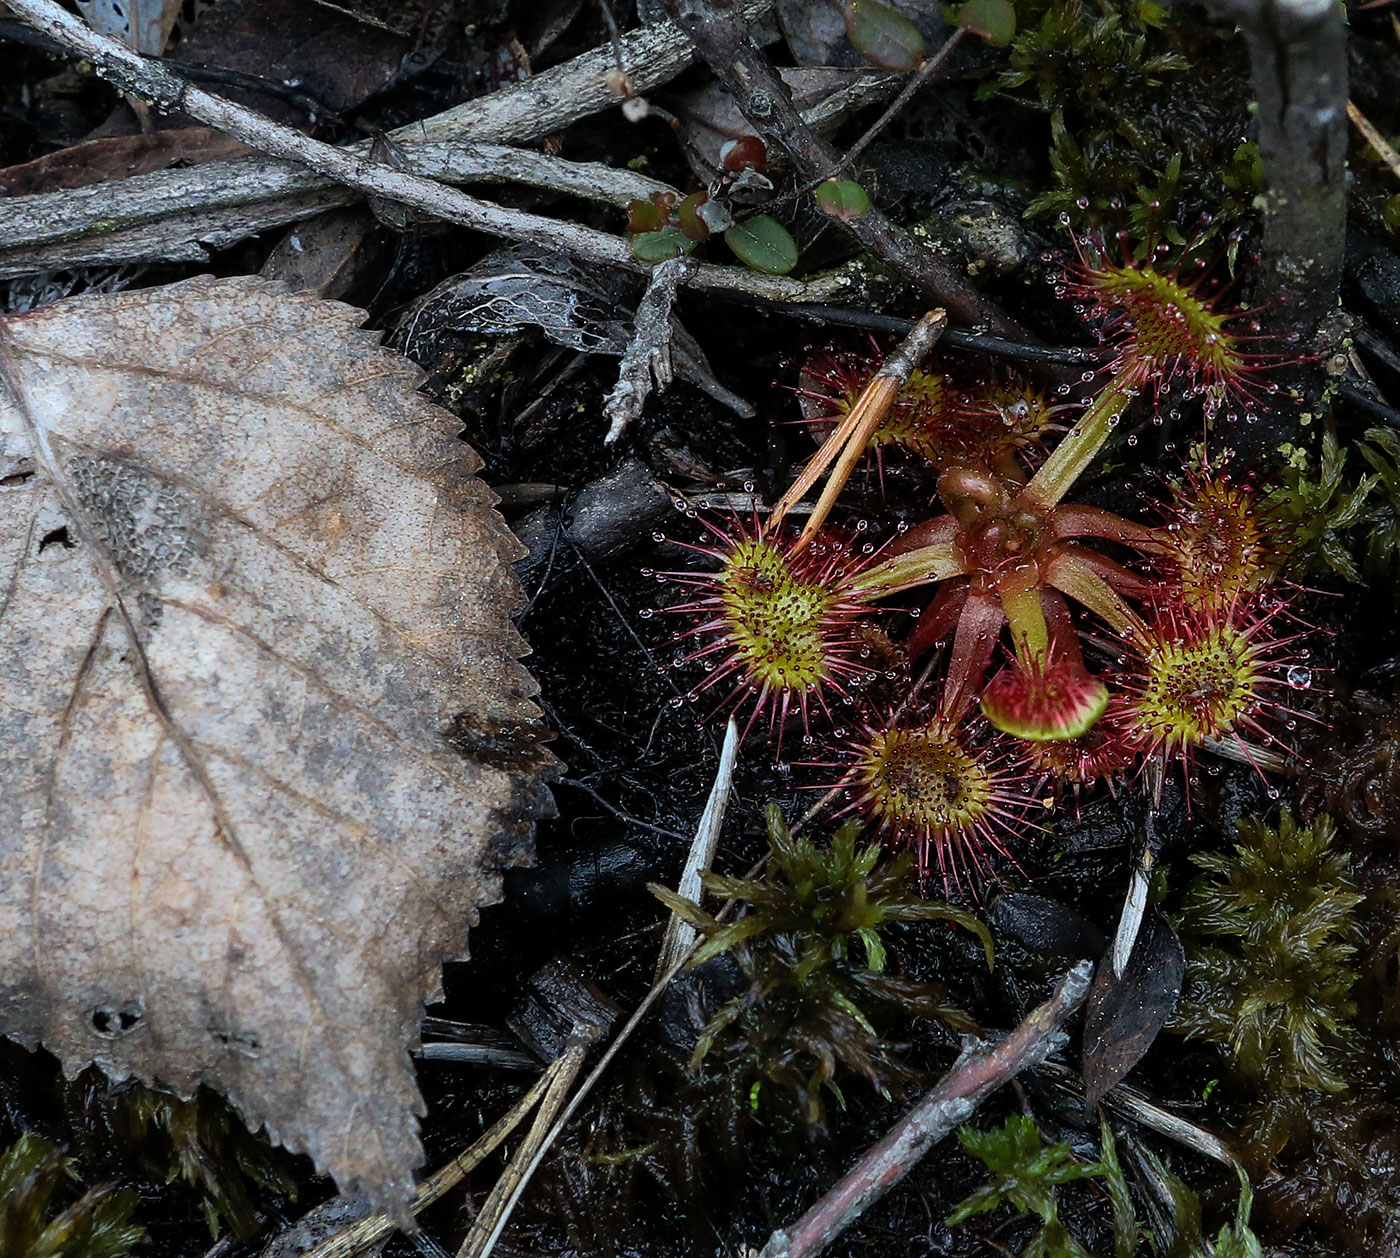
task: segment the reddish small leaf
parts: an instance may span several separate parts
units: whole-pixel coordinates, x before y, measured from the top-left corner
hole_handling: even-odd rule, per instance
[[[816,192],[816,199],[821,209],[830,216],[846,221],[860,218],[870,210],[870,201],[863,187],[856,181],[831,179],[820,185]]]
[[[746,135],[726,142],[719,149],[722,168],[729,173],[737,173],[746,169],[751,169],[761,172],[767,168],[767,153],[765,144],[758,136]]]
[[[710,228],[698,212],[708,201],[708,194],[702,191],[688,195],[678,204],[676,216],[681,230],[690,241],[698,243],[709,238]]]
[[[629,202],[626,207],[627,217],[627,231],[633,235],[658,231],[666,224],[667,212],[653,200],[644,200],[638,199]]]

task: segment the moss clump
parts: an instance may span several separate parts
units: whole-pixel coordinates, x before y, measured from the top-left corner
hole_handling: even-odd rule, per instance
[[[1030,215],[1067,215],[1074,226],[1125,226],[1141,258],[1160,240],[1183,246],[1189,243],[1178,224],[1192,225],[1204,211],[1213,217],[1206,234],[1228,233],[1251,221],[1251,202],[1263,174],[1256,145],[1232,140],[1243,128],[1247,87],[1218,81],[1234,73],[1234,67],[1217,68],[1201,57],[1200,41],[1184,43],[1179,19],[1169,26],[1167,9],[1151,0],[1040,0],[1027,8],[1018,4],[1020,28],[1010,48],[1007,65],[980,93],[984,98],[999,91],[1028,96],[1049,114],[1051,185],[1028,206]]]
[[[652,891],[705,937],[692,965],[728,954],[742,973],[745,988],[716,1011],[703,1029],[691,1062],[695,1070],[712,1054],[722,1067],[751,1077],[756,1095],[772,1083],[795,1102],[801,1119],[814,1128],[823,1122],[823,1088],[835,1085],[839,1071],[858,1074],[881,1090],[917,1074],[901,1061],[877,1029],[903,1014],[936,1018],[959,1030],[974,1030],[973,1020],[946,1000],[942,987],[891,974],[882,931],[890,923],[941,920],[964,926],[981,937],[991,962],[991,942],[985,927],[970,913],[920,899],[915,891],[909,854],[884,859],[879,845],[858,846],[859,822],[841,825],[827,848],[789,832],[776,805],[766,811],[770,859],[761,876],[750,879],[708,874],[702,879],[708,893],[740,902],[745,911],[735,920],[724,924],[696,904],[654,885]]]
[[[957,1136],[964,1149],[984,1164],[990,1174],[989,1181],[957,1205],[947,1219],[948,1226],[956,1226],[974,1215],[1005,1205],[1022,1214],[1032,1215],[1040,1220],[1039,1230],[1020,1253],[1038,1258],[1093,1258],[1089,1251],[1067,1231],[1058,1215],[1058,1189],[1062,1184],[1104,1173],[1101,1164],[1077,1161],[1070,1152],[1068,1141],[1045,1146],[1035,1123],[1021,1114],[1009,1115],[1003,1127],[980,1131],[967,1125],[958,1129]]]
[[[1351,964],[1359,938],[1354,912],[1363,898],[1349,876],[1345,857],[1333,849],[1335,825],[1323,814],[1305,828],[1285,811],[1276,830],[1253,818],[1239,821],[1234,852],[1201,854],[1192,859],[1206,872],[1189,889],[1178,924],[1188,955],[1186,995],[1176,1013],[1175,1030],[1226,1047],[1233,1066],[1262,1102],[1250,1124],[1255,1153],[1266,1160],[1306,1128],[1307,1094],[1341,1092],[1348,1084],[1347,1024],[1357,1010],[1351,994],[1358,976]]]
[[[1355,447],[1373,471],[1352,476],[1348,472],[1348,453],[1330,431],[1324,431],[1315,467],[1305,451],[1285,448],[1289,460],[1281,474],[1281,486],[1270,495],[1268,504],[1289,552],[1285,572],[1301,580],[1338,576],[1350,582],[1371,581],[1391,583],[1400,575],[1400,437],[1389,429],[1372,428]]]
[[[1140,1225],[1132,1191],[1118,1157],[1115,1137],[1107,1122],[1100,1120],[1101,1153],[1098,1162],[1079,1161],[1071,1154],[1068,1141],[1045,1145],[1034,1121],[1015,1113],[999,1128],[980,1131],[965,1125],[956,1133],[965,1150],[984,1164],[990,1174],[988,1182],[957,1205],[946,1222],[955,1227],[974,1215],[1005,1205],[1040,1225],[1019,1251],[1020,1258],[1093,1258],[1093,1254],[1066,1228],[1059,1216],[1059,1189],[1066,1184],[1091,1177],[1100,1180],[1111,1206],[1113,1258],[1135,1258],[1145,1233],[1152,1237],[1152,1252],[1164,1258],[1200,1258],[1213,1252],[1216,1258],[1259,1258],[1262,1249],[1249,1223],[1254,1198],[1247,1176],[1240,1170],[1240,1194],[1234,1220],[1221,1227],[1212,1250],[1203,1233],[1201,1203],[1197,1195],[1150,1150],[1139,1146],[1138,1156],[1163,1194],[1145,1199],[1148,1227]]]
[[[111,1128],[132,1150],[141,1163],[169,1183],[179,1180],[197,1193],[211,1233],[215,1238],[226,1225],[238,1241],[256,1236],[263,1221],[252,1201],[252,1189],[261,1188],[295,1200],[296,1188],[289,1156],[249,1130],[219,1095],[203,1088],[191,1100],[139,1085],[114,1094],[104,1103]]]
[[[57,1147],[31,1133],[25,1133],[0,1156],[0,1253],[6,1258],[121,1258],[146,1236],[144,1229],[130,1220],[138,1201],[135,1191],[104,1186],[87,1190],[64,1208],[60,1202],[73,1196],[76,1182],[72,1161]]]

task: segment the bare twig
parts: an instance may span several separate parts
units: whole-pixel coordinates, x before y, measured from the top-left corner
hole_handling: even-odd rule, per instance
[[[699,901],[702,888],[700,876],[712,863],[727,809],[738,755],[739,733],[735,718],[731,716],[727,723],[714,783],[698,825],[694,841],[676,888],[677,894],[693,901]],[[696,929],[673,911],[669,920],[659,953],[655,979],[659,979],[687,956],[698,938]]]
[[[1136,856],[1110,955],[1114,979],[1122,979],[1138,937],[1147,905],[1149,889],[1158,847],[1154,819],[1160,808],[1164,777],[1164,763],[1158,758],[1149,760],[1144,767],[1139,800],[1139,832],[1136,839]]]
[[[626,240],[591,228],[481,201],[423,176],[369,160],[356,152],[322,143],[191,84],[173,74],[166,66],[147,60],[116,41],[95,32],[51,0],[5,0],[14,11],[43,31],[89,59],[99,73],[124,91],[164,109],[182,111],[266,153],[303,164],[343,184],[475,230],[558,250],[589,262],[635,271],[650,269],[632,254]],[[784,277],[762,276],[745,268],[700,264],[693,271],[694,281],[708,288],[733,288],[777,295],[773,290],[799,292],[805,287],[799,280],[773,285]]]
[[[756,132],[784,149],[804,181],[836,174],[840,164],[838,153],[812,132],[793,103],[786,86],[751,37],[743,12],[699,0],[663,0],[667,11],[691,37],[703,59],[729,91]],[[1017,336],[1022,330],[995,305],[965,284],[955,269],[873,206],[866,214],[843,224],[867,251],[916,286],[928,301],[945,306],[963,323],[981,325],[1002,335]]]
[[[674,315],[671,321],[671,352],[676,372],[682,379],[698,388],[742,418],[749,419],[757,413],[753,404],[726,388],[715,376],[706,356],[696,340]]]
[[[1400,154],[1352,101],[1348,100],[1347,105],[1348,116],[1361,135],[1396,177],[1400,179]]]
[[[358,194],[294,163],[256,156],[166,171],[59,193],[7,199],[5,239],[0,244],[0,275],[157,258],[197,262],[215,248],[356,199]],[[418,152],[430,145],[523,143],[557,132],[576,120],[618,105],[621,100],[610,85],[615,51],[605,46],[525,80],[390,133],[418,169]],[[619,51],[634,89],[643,92],[671,79],[694,60],[692,44],[673,24],[659,23],[625,35]],[[753,19],[771,7],[772,0],[741,0],[739,12]],[[77,52],[69,40],[43,29],[63,47]],[[420,173],[433,174],[442,169],[426,159]],[[370,150],[367,141],[346,151],[363,156]]]
[[[1080,366],[1096,362],[1103,352],[1084,347],[1031,345],[998,337],[949,328],[942,335],[943,346],[1020,361],[1053,365]],[[779,303],[747,295],[733,294],[734,299],[746,304],[755,304],[772,313],[824,324],[833,324],[904,336],[912,330],[918,320],[873,311],[818,303]]]
[[[457,1258],[485,1258],[490,1254],[514,1207],[527,1184],[535,1166],[552,1139],[554,1121],[592,1046],[602,1033],[601,1028],[588,1023],[579,1023],[567,1040],[564,1051],[551,1067],[551,1077],[534,1122],[481,1208],[458,1252]]]
[[[609,428],[604,438],[604,445],[613,444],[621,437],[626,428],[641,412],[654,384],[660,393],[668,390],[673,378],[671,355],[672,311],[678,287],[693,264],[685,257],[667,260],[655,266],[651,273],[646,290],[636,309],[633,336],[620,362],[618,381],[604,402],[604,413],[609,421]]]
[[[1212,1132],[1156,1105],[1137,1089],[1121,1083],[1111,1088],[1101,1102],[1102,1106],[1115,1114],[1132,1120],[1205,1157],[1209,1158],[1233,1169],[1239,1165],[1238,1159],[1223,1140]],[[1037,1074],[1052,1079],[1064,1093],[1082,1101],[1084,1096],[1083,1081],[1078,1072],[1058,1063],[1044,1062],[1037,1069]]]
[[[550,1088],[563,1068],[563,1057],[552,1063],[510,1110],[467,1149],[418,1186],[409,1208],[415,1215],[434,1202],[456,1185],[504,1141]],[[302,1258],[352,1258],[390,1236],[396,1229],[397,1224],[386,1215],[380,1214],[362,1219],[308,1251]]]
[[[1085,959],[1063,976],[1050,998],[994,1047],[984,1042],[973,1047],[907,1115],[863,1156],[857,1165],[792,1227],[774,1232],[758,1258],[811,1258],[860,1216],[866,1208],[895,1186],[932,1146],[970,1117],[985,1097],[1024,1070],[1037,1065],[1064,1043],[1063,1025],[1084,1001],[1090,986],[1093,965]]]
[[[915,95],[940,69],[967,33],[965,28],[958,26],[953,31],[934,56],[927,59],[909,79],[899,94],[884,112],[846,152],[841,161],[841,168],[848,170],[864,150],[874,141]]]

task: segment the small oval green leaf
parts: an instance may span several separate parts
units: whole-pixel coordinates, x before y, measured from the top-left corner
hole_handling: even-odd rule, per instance
[[[832,179],[819,186],[815,194],[819,207],[830,216],[846,221],[861,217],[870,210],[870,201],[863,187],[857,181]]]
[[[780,275],[789,273],[797,263],[798,253],[796,244],[789,232],[774,219],[766,215],[759,215],[731,226],[725,233],[725,241],[736,256],[751,268],[767,274]]]
[[[633,237],[631,246],[634,256],[646,263],[655,264],[688,253],[695,248],[696,242],[688,238],[679,227],[667,226],[655,231],[641,233]]]
[[[956,24],[969,32],[980,36],[989,43],[999,46],[1010,45],[1016,31],[1016,17],[1014,8],[1010,0],[968,0],[956,10]]]
[[[847,0],[842,10],[848,36],[853,47],[871,64],[890,71],[903,72],[914,70],[924,59],[925,46],[922,34],[916,26],[883,0]]]

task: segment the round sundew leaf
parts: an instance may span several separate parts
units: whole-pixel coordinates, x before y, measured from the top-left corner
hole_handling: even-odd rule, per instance
[[[788,230],[770,216],[759,215],[733,225],[725,233],[725,240],[736,257],[755,270],[768,274],[779,275],[786,274],[794,268],[798,260],[797,246]]]
[[[848,0],[842,10],[850,43],[864,59],[877,67],[896,72],[913,71],[923,62],[925,50],[924,38],[918,28],[891,6],[878,0]]]
[[[696,241],[688,237],[680,227],[667,226],[658,230],[641,233],[633,238],[631,245],[634,256],[646,263],[655,264],[686,254],[695,248]]]
[[[862,186],[855,180],[827,180],[817,188],[816,197],[819,207],[830,216],[846,221],[862,217],[870,208],[869,198]]]
[[[1016,14],[1010,0],[968,0],[954,11],[957,25],[969,32],[980,36],[989,43],[999,46],[1006,46],[1013,40],[1016,30]]]

